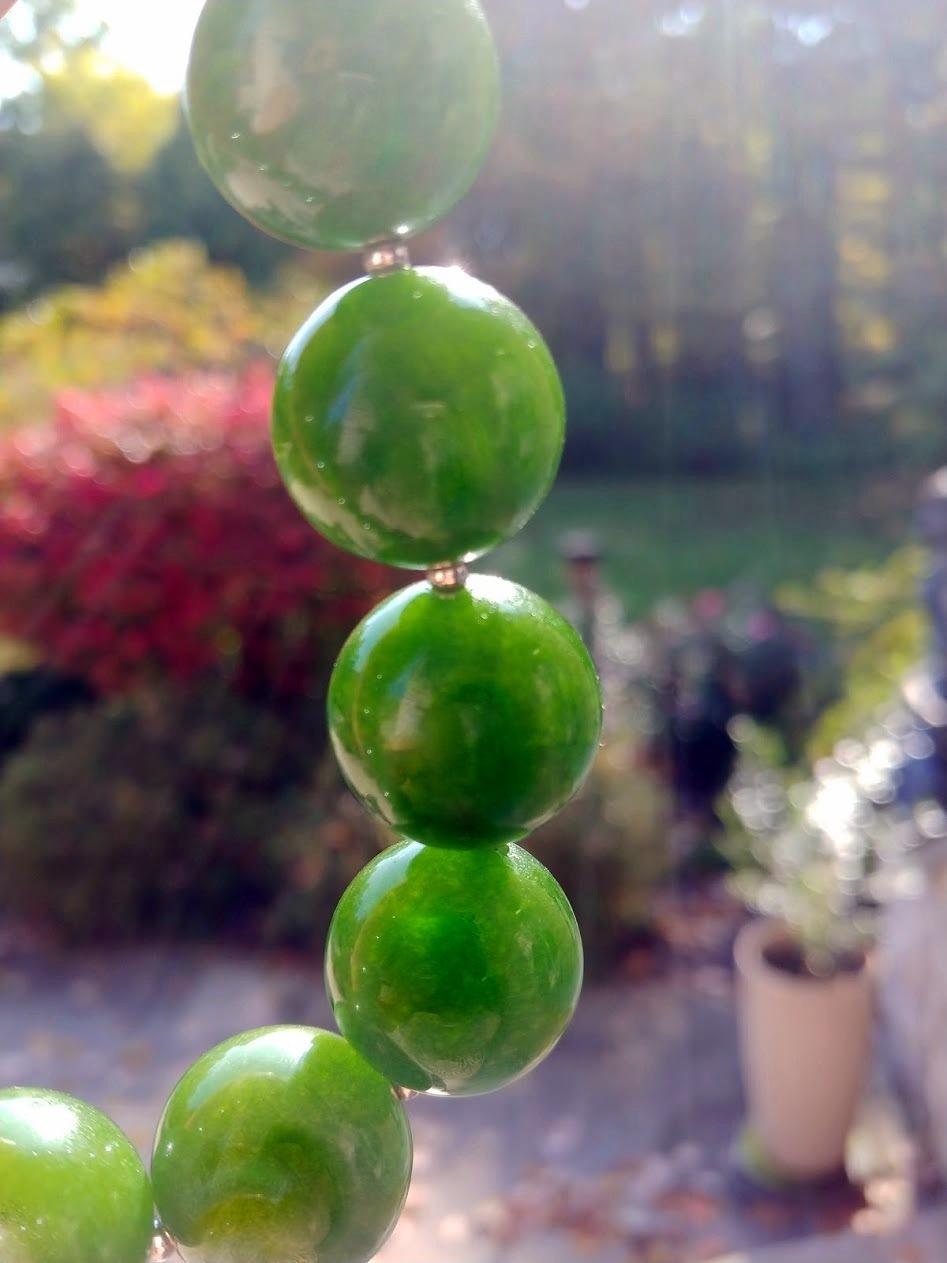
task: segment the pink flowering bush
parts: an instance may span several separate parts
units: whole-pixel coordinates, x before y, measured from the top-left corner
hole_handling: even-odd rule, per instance
[[[337,551],[312,531],[293,506],[278,477],[268,438],[272,369],[260,365],[237,375],[201,374],[180,378],[144,377],[123,390],[60,393],[48,425],[14,431],[0,441],[0,634],[27,641],[48,665],[88,681],[103,694],[117,694],[155,683],[185,681],[211,673],[258,700],[298,695],[320,690],[335,651],[349,628],[391,587],[390,572]]]

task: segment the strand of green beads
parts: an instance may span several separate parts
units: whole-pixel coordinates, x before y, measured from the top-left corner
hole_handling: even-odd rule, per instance
[[[294,338],[280,366],[274,402],[274,452],[289,491],[314,527],[354,553],[428,574],[371,613],[352,634],[332,672],[329,729],[344,773],[366,806],[406,837],[363,870],[340,902],[327,942],[326,983],[343,1037],[304,1027],[274,1027],[237,1036],[200,1057],[174,1089],[158,1127],[152,1163],[153,1198],[164,1226],[155,1233],[148,1179],[131,1145],[105,1117],[72,1098],[22,1089],[0,1094],[0,1246],[11,1263],[159,1263],[178,1252],[189,1263],[367,1263],[394,1227],[407,1194],[413,1149],[402,1102],[417,1092],[465,1095],[493,1091],[525,1073],[552,1050],[573,1013],[583,977],[581,943],[572,910],[552,875],[515,843],[562,806],[583,780],[600,737],[601,697],[593,665],[576,633],[539,597],[503,580],[468,574],[467,565],[522,528],[547,493],[558,467],[564,435],[563,392],[548,348],[524,314],[496,291],[455,268],[412,268],[404,240],[448,211],[473,180],[489,145],[498,111],[498,57],[477,0],[207,0],[195,31],[186,102],[198,154],[224,196],[263,230],[311,248],[364,250],[366,276],[329,297]]]
[[[404,1097],[424,1091],[461,1095],[492,1091],[525,1073],[552,1050],[572,1015],[582,982],[582,946],[570,904],[548,871],[515,844],[566,802],[588,771],[601,731],[601,697],[595,670],[577,634],[541,599],[511,583],[469,574],[468,564],[523,527],[555,479],[564,439],[564,398],[552,358],[537,330],[511,302],[458,269],[412,267],[403,237],[447,208],[478,166],[495,119],[495,54],[478,6],[468,0],[357,0],[347,15],[330,0],[230,0],[209,0],[195,42],[188,98],[200,154],[222,191],[256,222],[294,241],[364,249],[366,276],[327,298],[294,338],[281,362],[274,399],[273,448],[288,490],[312,525],[340,547],[387,564],[426,571],[428,579],[393,596],[356,627],[335,665],[330,686],[329,728],[342,771],[366,806],[407,839],[380,856],[357,877],[337,908],[326,951],[326,983],[350,1059],[361,1056]],[[154,1168],[157,1203],[195,1259],[238,1261],[219,1234],[239,1230],[263,1256],[278,1243],[303,1260],[314,1228],[305,1211],[316,1204],[317,1164],[292,1165],[292,1205],[275,1208],[260,1184],[259,1150],[231,1120],[248,1118],[266,1134],[282,1107],[253,1075],[223,1076],[213,1052],[175,1092],[159,1132]],[[209,1151],[249,1201],[246,1215],[225,1214],[199,1175]],[[409,130],[386,129],[369,98],[383,84],[389,112],[409,93],[415,104]],[[364,1246],[334,1236],[318,1257],[354,1263]],[[341,69],[373,76],[355,110]],[[405,178],[417,153],[439,186]],[[291,72],[314,57],[324,73],[318,84]],[[333,123],[330,158],[311,113]],[[314,1101],[300,1087],[291,1110],[297,1120]],[[248,86],[237,101],[224,85],[232,77]],[[323,1087],[349,1100],[341,1075]],[[379,160],[380,141],[401,165]],[[397,9],[397,38],[383,38]]]

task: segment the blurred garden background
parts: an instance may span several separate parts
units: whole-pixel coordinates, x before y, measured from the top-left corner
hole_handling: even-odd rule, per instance
[[[818,1232],[861,1233],[851,1259],[875,1259],[865,1240],[909,1226],[947,1152],[947,1092],[918,1049],[897,1042],[916,1022],[900,1000],[926,971],[933,948],[901,946],[886,993],[893,1055],[873,1077],[875,1107],[850,1184],[816,1193],[728,1180],[743,1116],[730,949],[747,916],[761,910],[792,926],[806,971],[846,972],[849,954],[884,938],[888,904],[926,891],[915,861],[947,835],[947,719],[941,710],[943,483],[918,490],[947,457],[947,7],[921,0],[483,0],[501,49],[506,103],[493,155],[473,191],[441,227],[411,246],[416,262],[458,262],[521,304],[549,340],[563,374],[571,425],[560,482],[527,531],[483,563],[563,605],[596,653],[609,703],[605,743],[580,798],[528,843],[562,880],[583,925],[591,983],[574,1035],[509,1105],[419,1103],[420,1192],[390,1258],[553,1259],[699,1260]],[[253,1022],[327,1016],[318,973],[323,937],[339,894],[385,839],[349,797],[327,752],[323,700],[333,656],[354,623],[402,578],[339,553],[312,533],[281,488],[268,443],[274,367],[288,338],[320,297],[361,270],[355,257],[305,256],[258,233],[220,199],[194,158],[176,91],[199,2],[111,8],[81,0],[17,0],[0,25],[0,1022],[2,1077],[81,1089],[145,1134],[165,1077],[206,1045]],[[894,1263],[934,1260],[922,1234],[877,1255]],[[926,707],[913,688],[934,645]],[[462,1139],[470,1163],[445,1161]]]

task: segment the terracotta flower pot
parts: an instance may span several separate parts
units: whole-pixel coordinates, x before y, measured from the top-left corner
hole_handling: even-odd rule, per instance
[[[751,1125],[768,1159],[781,1174],[793,1180],[811,1181],[827,1177],[843,1169],[847,1136],[852,1126],[869,1064],[872,1021],[872,981],[867,961],[861,960],[855,967],[824,979],[786,970],[767,958],[781,948],[792,950],[792,936],[781,922],[761,919],[746,926],[738,937],[735,954],[740,986],[740,1008],[743,1073]]]

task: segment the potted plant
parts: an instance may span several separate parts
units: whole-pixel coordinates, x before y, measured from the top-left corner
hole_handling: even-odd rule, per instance
[[[737,787],[733,802],[750,843],[733,884],[758,916],[743,928],[736,943],[742,1063],[754,1160],[771,1174],[791,1181],[817,1181],[843,1170],[847,1137],[854,1121],[870,1060],[873,1002],[869,949],[872,918],[866,906],[867,884],[880,829],[888,827],[860,785],[858,770],[828,759],[819,765],[813,782],[785,789],[773,773]]]

